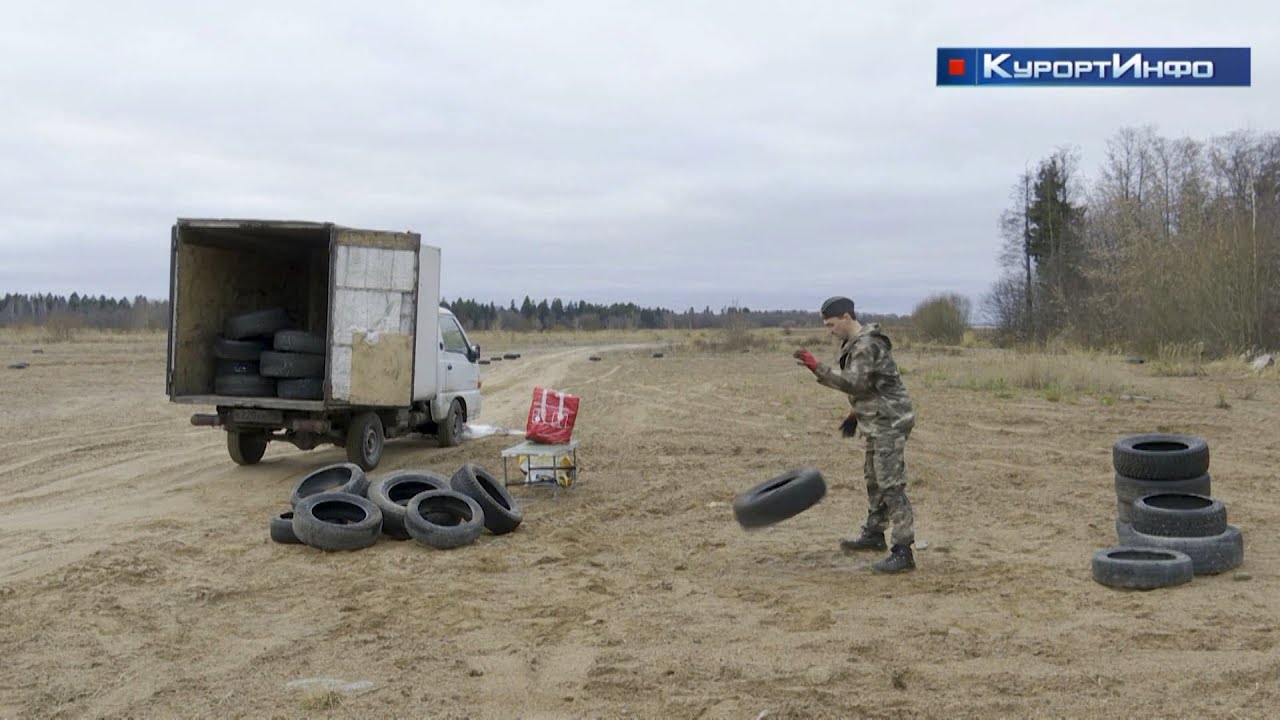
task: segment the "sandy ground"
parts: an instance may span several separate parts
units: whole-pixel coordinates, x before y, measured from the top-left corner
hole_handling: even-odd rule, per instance
[[[660,360],[636,350],[615,350],[590,363],[591,347],[516,347],[525,357],[485,367],[486,422],[521,427],[535,382],[581,394],[581,482],[555,499],[546,488],[514,488],[526,515],[519,531],[448,552],[388,539],[362,552],[332,554],[268,541],[267,523],[305,472],[344,459],[340,450],[272,446],[261,465],[241,469],[227,458],[223,433],[187,423],[195,407],[170,404],[164,393],[164,342],[159,336],[56,342],[33,356],[31,339],[0,336],[0,364],[29,359],[28,370],[0,372],[0,717],[760,718],[1223,717],[1275,717],[1280,711],[1280,545],[1275,480],[1280,461],[1280,382],[1272,377],[1156,378],[1144,367],[1115,364],[1155,400],[1106,406],[1086,396],[1051,402],[1030,391],[1003,397],[920,380],[992,361],[995,351],[900,356],[921,415],[907,457],[920,541],[916,573],[887,577],[870,573],[871,556],[844,556],[836,542],[862,519],[861,448],[834,431],[845,407],[783,352],[718,354],[673,350]],[[1245,564],[1239,570],[1152,593],[1115,591],[1090,580],[1092,551],[1115,544],[1110,445],[1120,435],[1158,429],[1198,433],[1211,441],[1213,490],[1245,533]],[[807,464],[823,470],[830,492],[817,507],[772,528],[746,533],[732,519],[733,495],[784,470]],[[468,460],[500,472],[499,451],[515,438],[490,437],[445,450],[426,439],[394,440],[377,472],[423,467],[449,473]],[[319,678],[372,684],[328,692],[296,684]],[[1213,407],[1223,387],[1232,407]]]

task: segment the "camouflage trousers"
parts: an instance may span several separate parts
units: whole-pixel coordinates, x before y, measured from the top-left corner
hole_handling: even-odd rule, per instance
[[[911,504],[906,494],[905,444],[910,432],[904,434],[893,432],[867,438],[864,472],[868,497],[868,514],[864,528],[867,533],[882,533],[892,525],[891,542],[896,545],[909,546],[914,542],[913,513]]]

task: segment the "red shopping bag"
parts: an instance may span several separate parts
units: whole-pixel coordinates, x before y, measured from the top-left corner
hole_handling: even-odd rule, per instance
[[[570,441],[579,406],[579,397],[535,386],[526,428],[526,439],[535,442],[550,444],[564,444]]]

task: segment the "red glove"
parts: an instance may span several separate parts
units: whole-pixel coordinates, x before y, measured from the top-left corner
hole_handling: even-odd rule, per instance
[[[812,371],[816,371],[819,364],[818,360],[808,351],[802,349],[794,352],[792,356],[800,361],[800,363]]]

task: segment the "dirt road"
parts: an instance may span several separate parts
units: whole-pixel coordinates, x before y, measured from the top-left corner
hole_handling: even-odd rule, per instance
[[[518,532],[447,552],[387,539],[364,552],[333,554],[269,542],[266,525],[302,474],[345,457],[334,447],[305,452],[274,445],[257,467],[232,465],[220,431],[188,425],[192,407],[168,404],[163,387],[164,339],[102,336],[90,341],[44,345],[44,355],[29,355],[30,342],[0,337],[0,360],[31,359],[32,366],[0,377],[0,718],[108,717],[758,718],[893,717],[1273,717],[1280,706],[1280,542],[1271,530],[1280,520],[1274,484],[1280,461],[1280,384],[1272,380],[1136,377],[1153,402],[1103,405],[1088,396],[1052,402],[1028,392],[1006,397],[918,382],[926,371],[951,372],[986,356],[906,358],[922,420],[907,449],[921,550],[917,573],[892,578],[869,573],[872,557],[842,555],[835,542],[862,520],[861,449],[834,431],[844,411],[839,396],[816,385],[786,354],[669,352],[660,360],[633,346],[586,359],[598,348],[520,348],[524,357],[484,368],[485,422],[521,428],[534,383],[580,393],[581,482],[553,499],[546,488],[514,488],[527,516]],[[1245,567],[1170,590],[1141,593],[1111,591],[1089,579],[1091,552],[1115,543],[1109,445],[1119,435],[1157,429],[1197,433],[1210,440],[1214,489],[1246,536]],[[746,533],[733,522],[730,504],[737,491],[802,464],[822,468],[830,490],[819,506],[776,527]],[[443,450],[426,438],[392,441],[377,472],[420,467],[450,473],[466,461],[501,470],[499,451],[515,439],[494,436]],[[1238,385],[1249,390],[1227,408],[1213,407],[1218,390]]]

